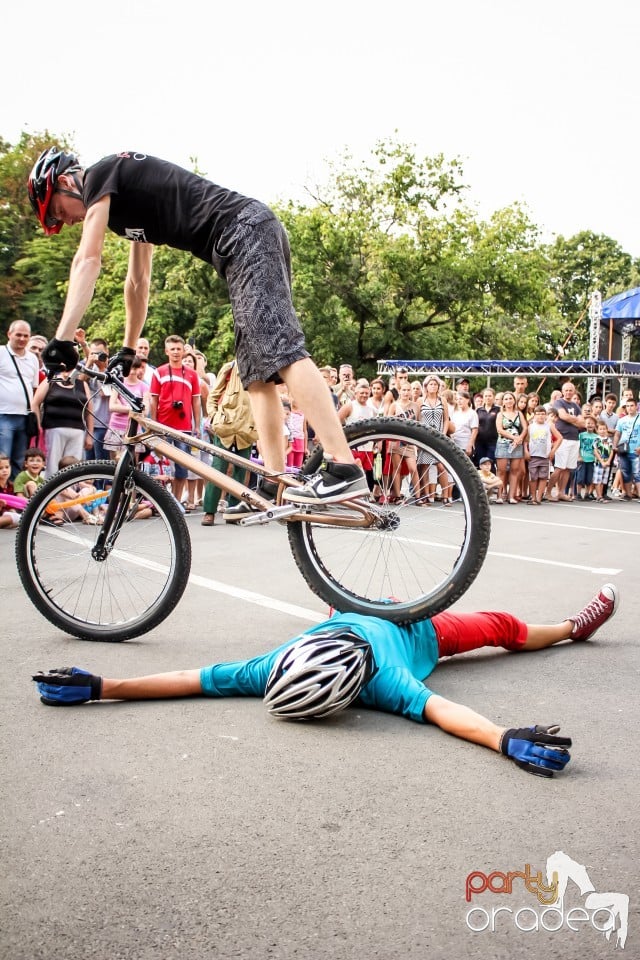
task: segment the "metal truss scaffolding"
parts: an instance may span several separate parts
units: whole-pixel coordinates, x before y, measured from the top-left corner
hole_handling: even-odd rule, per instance
[[[558,377],[609,378],[640,377],[640,363],[633,363],[626,361],[594,360],[535,361],[527,360],[505,360],[434,360],[428,361],[378,360],[378,375],[393,375],[400,366],[406,368],[416,377],[434,373],[442,377],[481,376],[495,376],[534,375]]]

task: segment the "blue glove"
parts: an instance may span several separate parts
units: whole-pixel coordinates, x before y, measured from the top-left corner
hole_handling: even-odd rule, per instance
[[[51,669],[48,673],[39,672],[31,679],[36,682],[41,701],[48,705],[61,706],[81,704],[93,699],[97,700],[101,698],[102,678],[76,667]]]
[[[503,733],[500,743],[502,753],[512,759],[521,768],[532,774],[549,778],[553,776],[555,771],[562,770],[570,760],[569,748],[573,744],[570,738],[556,736],[560,728],[558,725],[543,726],[538,725],[529,728],[509,729]]]
[[[121,370],[123,378],[128,376],[131,369],[132,363],[136,356],[136,351],[132,348],[123,346],[110,360],[107,366],[108,372],[117,373]]]
[[[72,371],[77,365],[79,360],[79,356],[76,344],[72,341],[60,340],[54,338],[47,343],[42,353],[42,361],[50,376],[63,370]]]

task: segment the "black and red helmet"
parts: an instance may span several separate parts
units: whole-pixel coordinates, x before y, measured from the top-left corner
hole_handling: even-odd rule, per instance
[[[56,220],[48,214],[49,207],[58,178],[62,173],[74,174],[80,171],[81,167],[75,154],[65,152],[53,146],[43,151],[34,165],[28,180],[28,192],[31,205],[46,234],[51,235],[59,233],[63,225],[61,221]],[[78,179],[74,177],[79,190],[81,185]]]

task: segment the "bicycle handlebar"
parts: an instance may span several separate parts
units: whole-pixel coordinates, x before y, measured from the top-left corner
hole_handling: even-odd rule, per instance
[[[79,362],[74,371],[75,377],[79,374],[83,374],[102,383],[105,383],[114,387],[119,395],[125,398],[135,412],[140,413],[144,411],[144,402],[142,398],[132,393],[114,370],[99,371],[87,367],[84,361]]]

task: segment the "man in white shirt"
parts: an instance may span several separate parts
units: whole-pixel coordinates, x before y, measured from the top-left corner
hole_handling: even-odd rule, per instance
[[[24,459],[29,440],[27,433],[27,415],[30,410],[34,391],[39,381],[39,363],[35,354],[27,350],[31,332],[29,324],[23,321],[15,321],[10,325],[7,335],[8,341],[5,346],[0,346],[0,451],[11,459],[11,480],[24,469]]]

